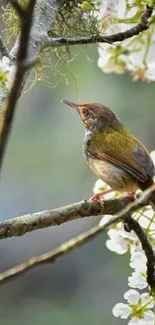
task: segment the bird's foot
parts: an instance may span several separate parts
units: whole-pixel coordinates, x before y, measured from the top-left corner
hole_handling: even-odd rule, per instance
[[[90,201],[97,201],[98,202],[102,205],[104,205],[104,199],[102,198],[101,200],[101,197],[113,191],[112,189],[107,189],[109,190],[105,190],[105,191],[94,194],[89,200]]]
[[[133,201],[136,201],[137,199],[135,192],[131,192],[128,194],[132,197]]]
[[[97,193],[92,196],[89,200],[90,201],[96,201],[102,205],[103,207],[104,203],[104,199],[102,198],[101,200],[102,192],[98,193]]]

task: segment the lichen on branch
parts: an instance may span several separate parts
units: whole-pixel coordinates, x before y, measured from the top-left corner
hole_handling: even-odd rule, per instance
[[[79,37],[99,34],[99,25],[96,12],[97,13],[99,6],[100,1],[96,1],[91,10],[85,12],[81,7],[82,1],[77,0],[71,1],[66,0],[57,14],[55,18],[51,29],[48,31],[48,35],[53,38],[62,37],[68,38],[73,37],[78,35]],[[40,61],[38,65],[34,68],[36,73],[36,79],[46,81],[46,69],[47,71],[51,70],[56,75],[58,71],[61,78],[63,75],[63,72],[62,75],[58,66],[67,62],[70,56],[70,52],[69,48],[66,44],[63,46],[47,47],[43,46],[40,55]],[[9,3],[4,10],[3,17],[4,22],[6,27],[6,35],[7,43],[13,43],[17,37],[19,33],[20,29],[19,22],[19,18],[16,12]],[[42,8],[39,1],[38,1],[37,6],[46,11],[48,16],[48,8]],[[20,3],[24,6],[26,6],[28,0],[20,0]],[[51,83],[52,86],[52,80]]]

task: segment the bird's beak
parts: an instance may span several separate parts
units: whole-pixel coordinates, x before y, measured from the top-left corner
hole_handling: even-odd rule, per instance
[[[63,103],[74,108],[76,110],[78,110],[78,104],[74,103],[70,101],[64,100],[62,100]]]

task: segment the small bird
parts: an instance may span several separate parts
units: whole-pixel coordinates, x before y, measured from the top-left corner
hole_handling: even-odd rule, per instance
[[[76,104],[69,101],[63,100],[64,103],[74,108],[78,113],[84,125],[85,131],[85,135],[83,145],[83,151],[89,166],[95,175],[109,185],[110,189],[93,195],[92,200],[96,200],[101,202],[100,197],[112,191],[129,192],[134,199],[134,194],[137,189],[141,189],[143,191],[148,188],[154,183],[153,178],[155,174],[155,168],[153,162],[149,153],[145,146],[126,129],[112,110],[102,104],[92,103],[88,103]]]

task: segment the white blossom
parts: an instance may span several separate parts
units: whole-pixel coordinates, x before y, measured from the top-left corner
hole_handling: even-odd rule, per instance
[[[142,293],[141,296],[141,300],[143,304],[147,304],[149,305],[146,306],[149,308],[153,308],[154,306],[154,304],[153,297],[149,295],[149,294],[145,292],[146,293]],[[149,301],[151,300],[152,301],[148,304]]]
[[[98,179],[95,184],[93,190],[94,194],[96,194],[104,191],[110,189],[110,188],[105,182],[100,179]],[[106,194],[106,198],[109,199],[113,197],[114,197],[115,193],[114,191]]]
[[[128,324],[132,325],[136,324],[141,325],[153,325],[154,323],[154,313],[149,309],[154,307],[154,298],[147,293],[143,293],[141,296],[138,291],[131,289],[124,294],[124,298],[127,300],[128,304],[120,303],[118,303],[114,306],[112,311],[114,316],[126,319],[130,317]]]
[[[138,292],[135,290],[131,289],[129,290],[124,294],[124,298],[126,299],[128,303],[133,305],[138,303],[139,299],[140,299],[140,295],[139,292]]]
[[[15,74],[16,68],[14,64],[10,65],[10,61],[8,57],[5,56],[4,55],[0,61],[0,86],[2,87],[9,88],[11,83],[13,79]]]
[[[95,183],[93,190],[94,193],[96,194],[96,193],[104,191],[106,188],[107,190],[108,185],[103,181],[100,179],[98,179]]]
[[[98,66],[106,73],[111,73],[113,72],[121,74],[127,71],[132,75],[134,80],[140,80],[148,82],[155,81],[155,62],[154,58],[155,46],[155,36],[154,27],[155,23],[152,17],[152,22],[149,29],[142,33],[129,39],[127,39],[120,43],[114,44],[99,44],[98,50],[99,54]],[[134,22],[136,15],[139,10],[134,1],[124,1],[126,0],[118,1],[104,1],[102,0],[100,8],[99,18],[100,22],[100,31],[103,35],[121,32],[133,27],[136,23]],[[151,16],[154,17],[155,15],[155,10]],[[141,3],[141,11],[143,11],[143,7]],[[137,21],[138,24],[138,18]]]
[[[10,61],[8,57],[5,56],[4,55],[0,61],[0,69],[5,72],[6,71],[8,71],[9,67],[9,65]]]
[[[149,63],[148,61],[147,66],[147,68],[145,72],[145,76],[147,80],[154,81],[155,81],[155,62],[151,62]],[[154,49],[155,51],[155,46]]]
[[[154,230],[155,228],[155,213],[151,206],[148,206],[144,208],[138,212],[133,213],[133,217],[137,219],[138,219],[139,224],[145,229],[147,229],[149,226],[149,230]]]
[[[113,308],[112,310],[113,314],[115,317],[119,317],[123,319],[127,319],[129,315],[130,315],[132,311],[131,307],[130,307],[127,305],[123,303],[117,303]]]
[[[143,275],[137,272],[133,272],[131,276],[129,277],[128,278],[128,285],[132,288],[134,288],[143,289],[147,287],[148,283],[147,283],[145,275]]]
[[[119,5],[119,0],[101,0],[100,3],[100,10],[98,14],[98,17],[100,21],[104,16],[105,18],[105,22],[103,23],[108,24],[108,28],[111,24],[110,21],[113,16],[116,15],[117,9],[118,3]]]
[[[99,52],[98,67],[106,73],[112,73],[123,74],[125,72],[125,68],[124,63],[119,60],[116,58],[111,56],[109,52],[112,52],[112,49],[114,48],[108,49],[109,44],[107,47],[107,51],[104,44],[104,49],[103,48],[102,46],[99,47],[98,52]],[[103,52],[102,54],[103,50],[104,50],[104,55],[102,58]]]
[[[146,264],[147,260],[145,254],[142,252],[134,252],[131,256],[130,263],[130,267],[134,269],[135,269],[136,272],[141,272],[146,273],[147,268]]]
[[[110,229],[107,233],[110,239],[106,241],[106,245],[108,249],[119,254],[123,254],[127,252],[131,247],[132,246],[136,243],[137,239],[137,238],[134,233],[131,232],[131,233],[125,231],[124,229],[118,227],[114,229]]]
[[[140,319],[136,317],[134,317],[129,321],[128,325],[154,325],[154,313],[151,311],[149,310],[145,312],[143,319]]]

